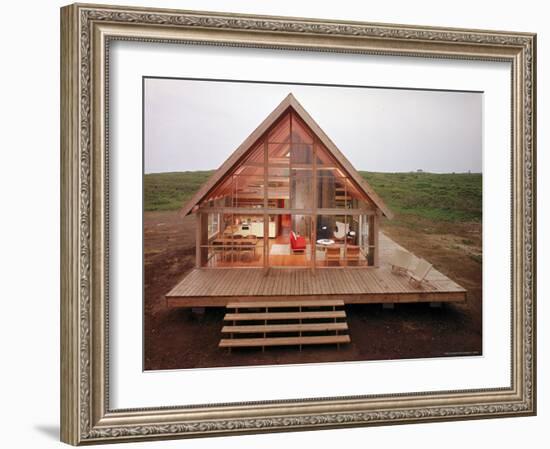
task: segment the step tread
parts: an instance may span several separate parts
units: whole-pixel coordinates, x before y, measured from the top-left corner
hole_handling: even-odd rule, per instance
[[[269,346],[307,345],[310,344],[327,344],[348,343],[351,341],[349,335],[334,335],[332,336],[318,336],[296,337],[252,338],[222,339],[219,344],[219,347],[246,347]]]
[[[279,324],[257,325],[247,325],[225,326],[222,329],[222,333],[253,333],[286,332],[315,331],[333,331],[348,330],[348,326],[346,322],[340,322],[336,323],[317,323],[295,324]]]
[[[325,311],[303,312],[277,312],[255,313],[227,313],[224,317],[224,321],[239,321],[262,320],[273,320],[296,319],[309,319],[332,318],[346,318],[346,312],[343,310],[338,310],[336,311]]]
[[[236,302],[227,303],[226,307],[231,309],[240,308],[263,308],[306,307],[329,307],[344,306],[344,300],[313,300],[309,301],[305,300],[303,301],[272,301]]]

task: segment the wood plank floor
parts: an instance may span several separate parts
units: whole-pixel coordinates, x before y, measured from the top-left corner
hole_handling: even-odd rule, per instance
[[[341,299],[346,303],[442,302],[467,300],[465,289],[435,269],[431,270],[425,282],[419,286],[411,284],[406,276],[393,273],[388,263],[389,256],[397,249],[405,250],[381,232],[380,237],[380,267],[318,268],[314,274],[311,269],[293,268],[271,268],[267,274],[260,268],[216,268],[194,269],[166,295],[167,305],[175,307],[191,307],[224,306],[230,302],[242,302],[292,300],[293,297],[309,297],[313,300]]]

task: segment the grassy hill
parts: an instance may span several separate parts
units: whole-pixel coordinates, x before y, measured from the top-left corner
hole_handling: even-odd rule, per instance
[[[482,174],[388,173],[360,172],[393,211],[402,219],[419,217],[433,221],[480,221],[482,214]],[[146,211],[165,210],[178,210],[194,194],[214,171],[194,171],[144,175],[144,207]]]
[[[145,211],[167,210],[176,210],[180,208],[184,205],[209,177],[215,170],[208,171],[178,172],[154,174],[146,174],[144,177],[144,207]]]
[[[482,174],[478,173],[473,174],[463,173],[454,174],[416,173],[388,173],[360,172],[393,211],[398,215],[413,215],[436,221],[481,221],[482,213]]]

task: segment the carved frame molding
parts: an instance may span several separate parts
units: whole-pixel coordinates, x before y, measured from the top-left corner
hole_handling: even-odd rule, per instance
[[[534,34],[363,23],[291,18],[75,4],[61,9],[61,91],[62,249],[61,410],[62,440],[74,444],[296,430],[510,416],[533,415],[536,411],[535,379],[536,373],[535,314],[536,246],[536,185],[535,134],[536,38]],[[472,390],[342,398],[308,398],[295,400],[135,410],[110,410],[108,404],[108,279],[107,275],[108,183],[108,51],[111,40],[198,44],[390,55],[508,61],[512,64],[512,116],[511,121],[513,224],[512,247],[512,386],[508,389]]]

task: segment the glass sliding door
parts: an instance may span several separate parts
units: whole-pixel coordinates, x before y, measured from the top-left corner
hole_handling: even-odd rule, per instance
[[[269,239],[269,252],[268,263],[270,267],[311,267],[312,235],[312,217],[308,215],[288,214],[290,215],[270,215],[270,222],[278,223],[277,227],[278,231],[275,237]]]

